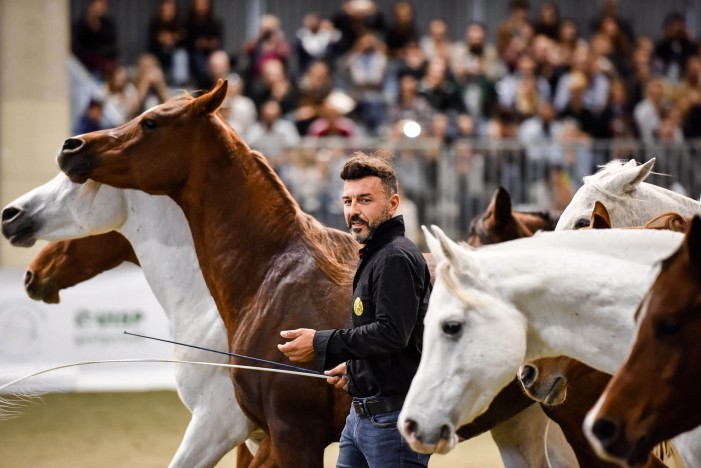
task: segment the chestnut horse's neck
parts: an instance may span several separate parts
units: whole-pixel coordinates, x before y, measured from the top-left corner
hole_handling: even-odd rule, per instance
[[[259,152],[253,151],[226,125],[216,117],[212,117],[211,124],[201,136],[210,146],[191,168],[187,181],[181,190],[171,195],[184,211],[190,225],[199,261],[207,284],[222,311],[222,302],[237,297],[228,303],[242,303],[256,293],[270,269],[274,268],[276,260],[292,256],[311,257],[333,282],[340,284],[350,283],[354,266],[349,259],[357,257],[357,247],[350,236],[327,228],[302,211],[282,182]]]

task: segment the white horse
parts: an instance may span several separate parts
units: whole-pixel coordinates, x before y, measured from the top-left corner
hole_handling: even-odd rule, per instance
[[[200,271],[189,226],[181,209],[167,196],[152,196],[138,190],[122,190],[90,181],[84,185],[72,183],[62,172],[49,182],[16,199],[3,210],[3,228],[10,228],[16,235],[9,237],[14,244],[29,246],[37,239],[53,241],[83,237],[117,230],[131,242],[150,287],[169,319],[174,340],[219,350],[228,350],[226,329]],[[175,377],[178,395],[193,415],[170,467],[206,467],[215,465],[227,452],[247,439],[255,428],[238,406],[228,368],[219,367],[175,365]],[[228,357],[177,345],[173,356],[178,360],[228,363]]]
[[[577,229],[588,226],[594,205],[597,200],[603,203],[608,210],[613,227],[640,226],[661,213],[673,211],[688,217],[701,213],[701,203],[693,199],[656,185],[644,182],[650,173],[655,162],[654,158],[638,166],[634,159],[627,162],[619,160],[610,161],[601,171],[583,178],[583,183],[560,217],[555,230]]]
[[[398,426],[415,451],[444,453],[456,443],[454,428],[471,421],[484,411],[498,391],[508,383],[523,362],[543,357],[567,355],[604,372],[614,373],[623,361],[630,347],[635,327],[633,313],[655,277],[658,262],[676,249],[682,240],[681,234],[666,231],[614,230],[572,231],[549,233],[474,250],[456,244],[434,226],[435,237],[425,230],[430,249],[439,264],[426,318],[422,359],[399,418]],[[692,448],[678,443],[674,442],[688,466],[700,466],[698,441]]]

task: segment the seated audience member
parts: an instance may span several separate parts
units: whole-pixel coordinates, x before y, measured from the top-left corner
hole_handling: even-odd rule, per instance
[[[451,42],[448,33],[448,25],[443,19],[432,19],[429,23],[428,33],[422,36],[419,40],[419,44],[423,51],[425,56],[431,58],[438,57],[448,61],[450,57],[450,52]]]
[[[247,133],[246,140],[251,147],[264,153],[273,163],[288,151],[294,147],[299,145],[300,137],[294,124],[287,120],[282,118],[281,108],[279,103],[274,100],[268,100],[261,107],[259,120],[251,126]]]
[[[243,94],[244,83],[238,74],[230,74],[227,78],[228,82],[227,97],[219,111],[233,129],[242,136],[247,136],[250,128],[257,121],[257,111],[254,102],[248,97]]]
[[[137,90],[135,86],[130,80],[126,67],[119,65],[107,76],[107,94],[105,102],[110,104],[112,108],[116,110],[117,114],[114,119],[110,119],[110,125],[114,127],[118,126],[133,118],[138,107],[139,98]]]
[[[186,69],[181,71],[176,70],[177,62],[176,55],[179,49],[184,52],[183,43],[185,36],[185,29],[183,24],[178,15],[178,6],[176,0],[160,0],[158,10],[155,16],[152,17],[149,23],[148,34],[148,41],[147,50],[157,58],[166,75],[166,78],[169,83],[185,84],[189,72],[183,73]]]
[[[418,130],[419,134],[414,136],[428,135],[434,112],[430,104],[424,97],[417,94],[417,80],[411,75],[407,74],[400,78],[399,95],[396,103],[389,106],[388,113],[388,122],[390,126],[390,136],[397,137],[407,136],[408,131],[414,132]],[[406,124],[412,122],[417,125],[413,130],[405,128]]]
[[[403,48],[410,42],[415,42],[419,40],[419,34],[416,24],[413,6],[408,1],[398,1],[394,6],[393,10],[394,14],[392,23],[387,32],[385,38],[385,42],[387,47],[389,57],[396,57]]]
[[[247,41],[244,45],[243,49],[248,61],[246,72],[246,78],[251,84],[262,75],[263,69],[268,61],[280,61],[284,70],[287,68],[288,60],[292,48],[286,39],[279,20],[276,16],[270,14],[266,14],[261,17],[258,34],[255,38]]]
[[[294,120],[300,134],[306,134],[308,127],[315,118],[319,117],[319,110],[326,98],[334,89],[333,77],[329,65],[324,61],[319,60],[312,63],[300,79],[299,86],[299,106],[294,112]]]
[[[664,25],[664,35],[662,39],[655,44],[654,55],[661,60],[663,67],[663,72],[667,78],[673,82],[677,81],[683,76],[686,63],[688,58],[698,53],[698,44],[693,39],[687,27],[685,19],[683,15],[677,12],[672,12],[665,18]]]
[[[108,0],[89,0],[85,10],[73,26],[72,37],[72,52],[95,78],[102,81],[117,64],[118,54],[117,30],[114,19],[108,15]]]
[[[215,51],[221,49],[223,37],[223,28],[221,20],[215,16],[211,0],[192,0],[189,14],[185,23],[186,36],[184,42],[188,54],[190,73],[196,87],[200,89],[207,89],[209,82],[208,66],[207,61],[210,54]]]
[[[475,68],[480,68],[485,75],[491,80],[496,80],[505,74],[506,71],[502,62],[494,45],[487,42],[486,32],[486,28],[484,24],[477,22],[470,22],[466,28],[464,41],[457,41],[452,44],[450,54],[450,68],[456,80],[460,83],[462,83],[466,75],[471,74]]]
[[[561,111],[566,108],[570,100],[570,93],[571,89],[570,82],[574,74],[581,73],[587,78],[587,87],[584,92],[583,99],[584,106],[590,111],[596,114],[601,112],[605,106],[608,98],[610,80],[605,74],[595,68],[592,62],[592,56],[590,46],[585,43],[579,43],[573,54],[572,59],[571,69],[559,78],[553,102],[557,111]]]
[[[383,46],[377,36],[373,33],[366,33],[361,35],[354,47],[343,59],[343,71],[348,78],[349,92],[357,104],[357,113],[362,124],[371,134],[375,134],[380,126],[384,124],[386,119],[386,112],[384,99],[382,91],[387,74],[388,62],[383,50]]]
[[[319,117],[314,120],[309,126],[307,132],[307,136],[322,137],[352,137],[356,135],[357,131],[354,121],[344,116],[353,110],[355,105],[354,101],[350,97],[339,91],[334,91],[326,97],[319,111]]]
[[[140,56],[138,60],[135,80],[135,84],[137,92],[137,100],[135,108],[134,115],[139,114],[148,109],[164,102],[170,98],[170,91],[165,79],[163,72],[156,58],[151,54],[146,53]]]
[[[542,34],[554,40],[557,38],[559,32],[560,20],[560,15],[558,7],[556,3],[552,1],[544,1],[539,8],[537,18],[534,24],[535,35]]]
[[[264,102],[272,99],[279,102],[284,116],[294,111],[298,107],[299,97],[295,84],[290,80],[286,73],[283,63],[276,59],[269,59],[263,64],[260,77],[253,84],[250,96],[256,104],[259,110]]]
[[[517,96],[523,102],[524,85],[532,88],[531,90],[536,96],[537,101],[551,101],[551,91],[549,82],[544,78],[537,74],[536,63],[532,56],[528,53],[524,53],[517,59],[517,67],[514,72],[506,75],[496,85],[499,104],[503,107],[508,108],[514,108],[517,104]],[[535,107],[529,111],[525,111],[525,109],[519,109],[521,113],[531,115],[535,112]]]
[[[646,95],[645,99],[637,104],[632,112],[639,136],[643,141],[648,142],[654,141],[656,132],[662,120],[662,115],[670,108],[670,103],[665,94],[665,87],[664,82],[660,79],[651,79],[646,86]]]
[[[332,21],[335,28],[340,32],[340,39],[334,43],[332,49],[332,58],[337,58],[346,54],[358,40],[359,36],[367,32],[373,32],[383,36],[386,29],[386,23],[384,15],[381,9],[371,0],[345,0],[339,11],[332,16]]]
[[[510,41],[515,37],[524,40],[528,38],[528,36],[532,34],[533,30],[529,20],[530,10],[530,3],[526,0],[512,0],[509,5],[509,15],[506,20],[500,23],[497,30],[497,41],[496,45],[500,55],[504,54]]]
[[[102,124],[103,112],[103,103],[100,99],[92,98],[89,102],[85,111],[76,124],[73,130],[75,135],[80,135],[108,128]]]
[[[303,23],[303,27],[298,30],[296,34],[295,51],[297,56],[298,66],[298,70],[300,74],[305,73],[313,62],[327,59],[329,51],[333,44],[340,39],[340,32],[335,29],[330,21],[323,18],[317,13],[308,13],[304,18]]]
[[[434,57],[430,59],[425,76],[419,81],[418,88],[419,94],[425,97],[436,111],[443,113],[451,112],[462,113],[466,112],[465,106],[461,96],[459,86],[452,80],[448,78],[447,64],[445,60],[439,57]]]

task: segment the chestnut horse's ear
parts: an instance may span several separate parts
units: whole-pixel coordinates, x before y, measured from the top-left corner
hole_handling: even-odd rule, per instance
[[[592,212],[590,224],[590,228],[597,229],[610,229],[612,226],[610,219],[609,213],[605,206],[598,199],[595,203],[595,206]]]
[[[222,104],[227,96],[228,82],[219,78],[218,82],[212,90],[198,98],[197,99],[197,103],[200,113],[205,114],[210,114],[215,112]]]
[[[495,192],[490,203],[495,220],[500,223],[506,223],[513,217],[512,212],[512,204],[510,195],[507,190],[500,186]]]
[[[699,215],[695,215],[692,219],[684,241],[689,255],[690,263],[697,268],[701,268],[701,218]]]
[[[655,163],[656,158],[653,158],[648,161],[638,166],[634,166],[627,164],[623,167],[631,168],[625,171],[623,177],[626,179],[621,186],[621,193],[626,193],[633,190],[648,177]]]

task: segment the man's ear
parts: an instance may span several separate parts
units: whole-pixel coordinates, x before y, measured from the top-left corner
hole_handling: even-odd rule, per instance
[[[389,198],[388,203],[388,213],[390,216],[394,216],[399,206],[400,200],[400,198],[398,194],[394,194]]]

